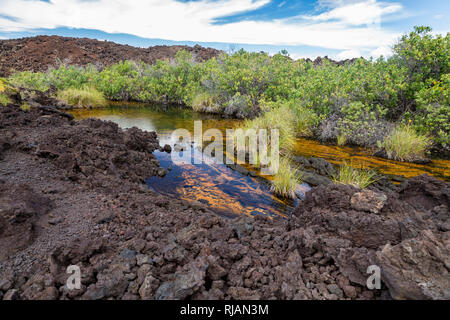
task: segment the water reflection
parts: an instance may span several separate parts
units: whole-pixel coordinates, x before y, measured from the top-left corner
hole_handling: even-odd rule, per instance
[[[152,177],[146,180],[149,187],[163,194],[176,195],[180,198],[189,201],[195,200],[207,205],[213,211],[223,216],[232,216],[244,214],[250,216],[262,214],[272,217],[276,215],[284,217],[290,213],[296,204],[293,200],[281,199],[273,195],[268,185],[253,177],[243,175],[222,164],[216,164],[213,159],[205,157],[202,164],[193,164],[177,165],[172,162],[171,155],[167,153],[156,151],[155,155],[163,168],[170,169],[165,177]],[[225,119],[176,108],[160,110],[153,108],[130,108],[113,107],[104,109],[86,110],[79,110],[72,112],[77,120],[90,117],[113,121],[123,128],[129,128],[135,126],[143,130],[156,131],[161,145],[167,144],[171,145],[173,149],[176,142],[171,136],[173,130],[183,128],[193,133],[195,120],[202,120],[203,131],[213,128],[221,129],[225,137],[225,130],[233,128],[240,123],[236,120]],[[199,146],[187,142],[188,148],[192,148],[191,156],[192,160],[197,155],[193,150]]]

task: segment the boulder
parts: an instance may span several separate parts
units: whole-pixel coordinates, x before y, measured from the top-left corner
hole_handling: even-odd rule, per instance
[[[425,299],[442,300],[450,300],[450,254],[449,237],[444,235],[439,236],[428,230],[424,230],[417,238],[406,240],[394,246],[386,244],[382,250],[377,253],[377,262],[381,269],[382,279],[389,289],[391,296],[395,299],[408,299],[421,300]]]
[[[372,191],[373,190],[362,190],[362,191],[354,194],[351,198],[351,205],[353,209],[360,211],[365,211],[373,213],[377,213],[383,208],[387,201],[387,198],[385,194]]]

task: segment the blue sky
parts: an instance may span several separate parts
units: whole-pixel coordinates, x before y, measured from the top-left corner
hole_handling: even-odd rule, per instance
[[[264,51],[274,53],[286,48],[293,58],[327,56],[340,59],[360,56],[373,57],[390,55],[390,47],[403,33],[411,31],[414,25],[427,25],[432,27],[436,33],[444,34],[450,31],[449,15],[450,1],[388,0],[383,1],[369,0],[188,0],[0,0],[0,38],[13,38],[43,34],[93,38],[144,47],[160,44],[198,44],[226,50],[243,48],[252,51]]]

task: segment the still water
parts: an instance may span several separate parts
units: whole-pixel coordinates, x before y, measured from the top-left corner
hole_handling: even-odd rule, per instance
[[[210,209],[223,216],[231,216],[243,214],[254,216],[260,214],[271,216],[278,215],[287,216],[298,203],[291,200],[282,199],[274,195],[268,185],[253,177],[243,175],[222,164],[216,164],[206,157],[206,161],[202,164],[182,165],[178,166],[173,163],[169,154],[156,151],[155,155],[160,162],[161,166],[167,169],[171,169],[164,178],[152,177],[147,180],[148,186],[163,194],[175,195],[180,198],[190,201],[195,200],[208,205]],[[71,111],[76,119],[95,118],[113,121],[123,128],[137,127],[143,130],[157,132],[161,145],[170,144],[173,148],[176,141],[170,137],[174,129],[184,128],[193,134],[195,120],[202,120],[203,132],[213,127],[221,130],[225,138],[225,130],[234,128],[240,124],[240,120],[230,119],[224,119],[217,116],[201,114],[188,109],[172,108],[166,108],[151,106],[116,105],[108,108]],[[344,147],[321,144],[317,141],[305,139],[298,139],[295,151],[296,155],[319,157],[336,164],[351,160],[352,165],[376,169],[380,172],[386,174],[402,175],[406,177],[411,177],[426,173],[448,181],[450,180],[450,160],[433,159],[432,163],[425,165],[419,165],[401,162],[370,156],[368,151],[362,148]],[[304,191],[308,190],[308,185],[303,185]],[[198,148],[195,144],[189,148]]]
[[[286,217],[293,209],[298,201],[282,199],[274,195],[267,184],[254,177],[246,176],[229,168],[223,164],[215,164],[212,158],[204,157],[205,161],[201,164],[193,164],[177,165],[173,163],[170,154],[163,152],[155,151],[155,155],[163,168],[170,169],[165,177],[151,177],[146,181],[149,187],[162,194],[175,195],[179,198],[189,201],[195,200],[206,205],[213,211],[220,215],[230,217],[243,214],[253,216],[262,214],[271,217],[276,215]],[[179,108],[161,109],[154,107],[120,107],[114,106],[106,109],[77,110],[72,112],[76,119],[95,118],[116,122],[122,128],[130,128],[134,126],[144,130],[157,132],[161,147],[168,143],[173,148],[176,141],[170,137],[174,129],[184,128],[193,133],[195,120],[202,120],[203,131],[212,128],[217,128],[225,134],[225,130],[234,128],[240,122],[236,120],[224,119],[214,116],[197,113]],[[308,186],[304,184],[304,190],[309,190]],[[194,143],[190,148],[198,148]],[[193,159],[195,153],[191,151]]]

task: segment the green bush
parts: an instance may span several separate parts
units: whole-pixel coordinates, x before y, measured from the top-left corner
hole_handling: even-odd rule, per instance
[[[414,123],[416,128],[420,133],[425,134],[429,133],[435,136],[435,142],[445,147],[450,145],[450,74],[444,74],[439,81],[433,80],[428,82],[428,87],[424,88],[416,94],[417,112],[414,118]]]
[[[217,101],[217,97],[207,92],[202,92],[197,94],[193,100],[192,105],[193,110],[199,112],[215,113],[219,113],[221,110],[220,106]]]
[[[5,106],[13,102],[10,96],[15,94],[18,92],[16,88],[13,87],[9,81],[3,78],[0,78],[0,104]]]
[[[11,103],[12,102],[10,98],[5,94],[4,93],[0,93],[0,105],[4,105],[5,106]]]
[[[428,27],[420,26],[415,28],[409,35],[404,35],[394,47],[395,56],[392,59],[399,67],[407,69],[407,77],[408,87],[406,93],[411,100],[414,99],[415,92],[417,92],[424,88],[426,81],[430,79],[441,80],[441,76],[450,72],[450,35],[449,33],[444,37],[440,35],[432,35],[432,29]]]
[[[46,74],[42,73],[35,73],[28,71],[20,72],[14,74],[8,79],[13,86],[27,88],[40,91],[46,91],[49,89],[48,80]]]
[[[384,115],[383,110],[377,106],[370,105],[366,105],[361,102],[353,102],[347,105],[346,105],[341,108],[341,116],[337,122],[336,129],[336,139],[344,137],[346,138],[346,143],[369,147],[375,147],[378,141],[383,141],[392,129],[392,125],[388,122],[382,120]]]

